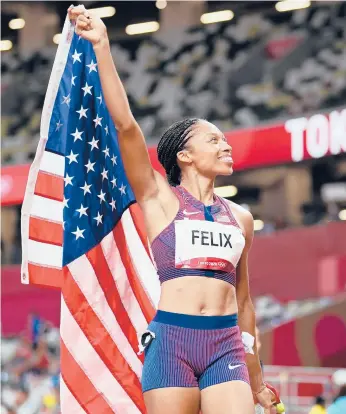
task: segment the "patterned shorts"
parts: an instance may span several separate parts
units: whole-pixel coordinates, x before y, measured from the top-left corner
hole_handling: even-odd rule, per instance
[[[237,315],[217,316],[196,316],[173,313],[162,311],[158,311],[155,317],[142,337],[142,343],[144,347],[145,357],[142,375],[142,391],[145,392],[153,389],[171,387],[199,387],[201,390],[209,386],[229,381],[240,380],[249,383],[249,376],[245,361],[245,353],[240,331],[237,322]]]

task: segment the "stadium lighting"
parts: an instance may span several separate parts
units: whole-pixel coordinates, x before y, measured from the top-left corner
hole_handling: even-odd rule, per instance
[[[167,1],[165,0],[157,0],[155,5],[157,5],[155,6],[159,9],[163,9],[166,8],[167,4]]]
[[[60,41],[62,33],[58,33],[54,35],[53,38],[53,42],[58,45]]]
[[[275,7],[278,12],[283,12],[297,10],[306,8],[310,7],[311,3],[311,1],[307,0],[283,0],[276,3]]]
[[[344,209],[340,211],[339,214],[339,219],[342,220],[346,220],[346,209]]]
[[[255,219],[254,222],[254,229],[255,231],[259,231],[263,229],[264,225],[264,222],[263,221],[259,219]]]
[[[160,26],[158,22],[154,21],[148,21],[150,22],[145,22],[141,23],[128,25],[125,30],[128,35],[134,35],[147,33],[156,32],[159,28]]]
[[[0,51],[6,51],[11,50],[13,46],[12,41],[8,40],[1,40],[0,43]]]
[[[233,185],[229,185],[229,186],[216,187],[215,190],[215,194],[221,197],[231,197],[235,196],[238,192],[238,188]]]
[[[208,24],[231,20],[234,16],[234,15],[233,11],[229,10],[225,10],[221,11],[213,12],[203,14],[200,19],[200,21],[204,24]]]
[[[13,30],[17,30],[22,29],[25,25],[25,20],[21,18],[18,18],[10,20],[9,24],[9,28]]]
[[[116,11],[117,10],[113,7],[111,6],[108,6],[104,7],[96,8],[92,9],[88,9],[93,13],[95,13],[98,17],[103,18],[111,17],[115,15]]]

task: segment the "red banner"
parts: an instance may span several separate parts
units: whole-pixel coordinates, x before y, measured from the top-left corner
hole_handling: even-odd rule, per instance
[[[303,37],[301,36],[292,35],[279,39],[275,39],[271,40],[267,43],[266,50],[270,58],[275,59],[280,59],[285,56],[289,53],[302,41]]]
[[[311,158],[319,158],[329,155],[346,152],[346,109],[336,110],[328,114],[316,114],[309,118],[303,117],[289,120],[283,123],[267,126],[239,130],[226,133],[227,139],[233,149],[234,169],[239,170],[296,162]],[[1,191],[2,205],[19,204],[23,201],[29,165],[5,167],[1,168]],[[149,152],[153,167],[162,173],[165,173],[157,158],[156,147],[150,147]]]
[[[346,363],[346,296],[342,292],[339,296],[330,301],[330,304],[302,315],[279,326],[265,332],[261,337],[262,348],[261,349],[261,358],[265,366],[270,365],[302,366],[311,367],[344,367]],[[300,390],[300,396],[304,391]]]
[[[256,235],[249,256],[249,266],[251,277],[251,291],[254,296],[260,296],[270,294],[281,302],[288,302],[292,300],[302,300],[306,298],[315,298],[325,296],[332,296],[345,289],[346,285],[346,228],[346,222],[340,221],[316,226],[287,229],[283,231],[279,231],[271,236]]]
[[[1,205],[10,205],[21,204],[23,200],[27,181],[29,169],[30,165],[17,165],[13,166],[1,167]]]
[[[32,312],[38,313],[43,319],[52,322],[55,326],[59,326],[60,318],[60,310],[61,292],[54,289],[46,289],[43,291],[39,286],[25,285],[21,283],[20,270],[20,266],[15,265],[11,266],[3,266],[1,269],[1,302],[2,308],[1,333],[6,336],[17,335],[27,328],[28,319],[28,315]]]

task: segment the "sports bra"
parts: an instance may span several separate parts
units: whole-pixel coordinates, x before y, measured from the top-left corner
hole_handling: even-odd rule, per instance
[[[206,206],[181,186],[171,187],[179,201],[179,209],[174,219],[151,243],[151,251],[159,278],[161,284],[166,281],[184,276],[197,276],[210,277],[225,281],[235,286],[236,280],[236,268],[245,245],[245,238],[226,201],[214,194],[214,205]]]

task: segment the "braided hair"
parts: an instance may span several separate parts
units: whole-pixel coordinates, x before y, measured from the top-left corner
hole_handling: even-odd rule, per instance
[[[187,137],[192,127],[200,120],[197,118],[189,118],[184,120],[176,122],[167,129],[160,139],[157,149],[158,158],[166,172],[169,184],[173,186],[176,186],[180,184],[181,176],[181,171],[177,161],[177,153],[183,150],[188,139]]]

